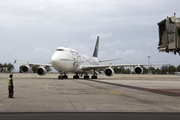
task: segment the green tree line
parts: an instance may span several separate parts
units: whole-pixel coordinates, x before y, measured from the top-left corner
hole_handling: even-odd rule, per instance
[[[14,69],[14,65],[10,63],[6,63],[2,64],[0,62],[0,73],[2,73],[4,68],[7,68],[7,71],[5,72],[12,72]]]

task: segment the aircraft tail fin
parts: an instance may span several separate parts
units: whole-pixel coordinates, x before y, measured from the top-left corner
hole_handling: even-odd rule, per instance
[[[99,41],[99,37],[98,35],[97,39],[94,50],[93,55],[93,57],[98,57],[98,53]]]

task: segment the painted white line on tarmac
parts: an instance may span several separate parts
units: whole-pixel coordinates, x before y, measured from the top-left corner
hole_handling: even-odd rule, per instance
[[[48,83],[50,82],[47,82],[46,87],[47,90],[48,88]]]

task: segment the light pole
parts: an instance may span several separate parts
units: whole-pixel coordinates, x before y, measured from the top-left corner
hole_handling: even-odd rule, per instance
[[[149,75],[149,70],[150,60],[150,56],[148,56],[148,73]]]

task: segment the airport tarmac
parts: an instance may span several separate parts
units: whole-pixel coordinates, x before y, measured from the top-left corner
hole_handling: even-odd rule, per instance
[[[101,111],[106,112],[180,112],[180,76],[174,75],[144,75],[116,74],[111,77],[107,77],[104,75],[98,75],[98,79],[94,80],[90,79],[89,80],[79,79],[72,79],[72,74],[68,75],[70,79],[58,80],[57,78],[58,74],[48,74],[44,76],[39,76],[36,74],[20,74],[16,73],[13,78],[14,82],[14,99],[8,98],[7,79],[10,74],[0,74],[0,112],[90,112],[97,112]]]

